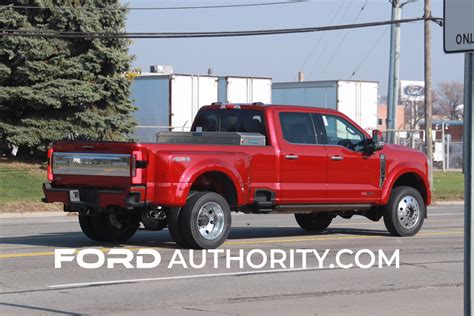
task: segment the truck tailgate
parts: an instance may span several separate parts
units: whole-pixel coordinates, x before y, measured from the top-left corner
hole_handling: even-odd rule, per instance
[[[66,186],[72,185],[81,186],[91,186],[115,188],[122,187],[129,187],[132,183],[132,179],[136,174],[136,161],[142,159],[143,153],[140,149],[140,145],[135,143],[115,142],[74,142],[62,143],[54,144],[50,157],[50,175],[55,185]]]

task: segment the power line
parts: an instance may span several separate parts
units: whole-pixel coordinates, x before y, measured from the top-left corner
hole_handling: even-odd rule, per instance
[[[386,33],[389,28],[387,26],[384,30],[370,48],[367,52],[363,59],[361,61],[352,73],[349,79],[347,80],[351,80],[356,74],[360,68],[371,54],[375,48],[379,43]]]
[[[39,37],[52,38],[119,38],[142,39],[201,38],[226,37],[256,36],[302,33],[349,29],[364,28],[395,24],[401,24],[420,21],[433,21],[437,23],[443,19],[429,16],[423,17],[395,20],[390,20],[353,24],[349,24],[330,26],[325,26],[301,28],[295,28],[264,30],[242,31],[203,32],[111,32],[84,32],[68,31],[62,32],[50,30],[42,30],[34,29],[30,30],[24,29],[0,29],[0,35],[5,37],[14,36]]]
[[[290,0],[286,1],[279,1],[259,3],[234,4],[220,5],[189,6],[158,7],[110,7],[99,7],[77,6],[78,7],[70,6],[62,6],[46,7],[30,6],[8,5],[0,5],[0,10],[8,8],[16,9],[35,10],[51,10],[49,9],[69,10],[112,11],[143,11],[166,10],[181,10],[204,9],[220,9],[227,8],[250,7],[265,6],[284,5],[308,2],[308,0]]]
[[[316,59],[316,61],[319,61],[320,59],[324,54],[327,50],[329,46],[329,44],[330,43],[326,42],[323,48]],[[352,5],[352,2],[349,2],[349,6],[346,9],[346,10],[342,16],[339,21],[339,23],[343,21],[348,12]],[[309,77],[310,77],[314,71],[314,68],[309,74],[308,78]]]
[[[348,35],[348,31],[347,30],[344,34],[342,39],[336,48],[334,53],[331,56],[329,60],[325,65],[321,72],[322,73],[324,73],[327,68],[331,63],[334,59],[341,46],[342,46],[346,39]],[[368,2],[368,0],[366,0],[362,6],[360,10],[353,20],[352,24],[353,23],[355,23],[360,16],[364,10]],[[312,74],[311,72],[310,76]]]
[[[312,56],[316,49],[322,41],[324,38],[326,33],[323,33],[322,35],[310,51],[302,65],[301,64],[300,70],[302,71],[305,66]],[[338,15],[345,4],[347,0],[344,0],[336,11],[336,12],[331,19],[329,23],[331,26],[337,16]]]

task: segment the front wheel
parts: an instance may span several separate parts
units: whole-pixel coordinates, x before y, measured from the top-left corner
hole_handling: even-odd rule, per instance
[[[307,231],[320,232],[324,230],[329,226],[332,221],[333,217],[331,215],[323,213],[319,213],[299,214],[295,214],[295,218],[300,227]]]
[[[212,192],[200,192],[192,196],[188,199],[186,204],[180,211],[179,218],[181,233],[186,245],[192,248],[203,249],[210,249],[219,247],[226,239],[230,231],[231,223],[231,215],[230,208],[226,200],[219,194]]]
[[[423,199],[419,191],[411,187],[401,186],[393,189],[388,203],[384,209],[384,222],[387,229],[391,235],[398,236],[413,236],[420,230],[423,224],[426,213],[426,207]]]

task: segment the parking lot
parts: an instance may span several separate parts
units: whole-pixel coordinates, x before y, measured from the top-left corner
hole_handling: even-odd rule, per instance
[[[166,230],[159,232],[140,231],[127,243],[120,246],[136,252],[139,248],[152,248],[158,250],[162,258],[162,265],[152,269],[127,269],[123,267],[91,269],[80,268],[75,262],[64,263],[61,269],[54,269],[54,248],[97,248],[106,253],[112,245],[92,242],[81,233],[76,216],[0,218],[0,313],[51,314],[99,314],[115,312],[127,313],[136,312],[184,315],[188,314],[297,314],[301,315],[332,314],[422,314],[462,314],[463,270],[463,205],[447,205],[430,207],[424,227],[414,238],[398,238],[389,236],[382,222],[375,223],[359,216],[348,220],[337,218],[326,233],[315,235],[306,233],[298,227],[292,215],[234,215],[230,237],[222,248],[234,251],[260,249],[268,253],[273,249],[316,249],[322,252],[326,249],[330,250],[326,263],[332,263],[338,250],[349,249],[355,251],[366,248],[376,252],[380,249],[389,254],[400,248],[400,268],[390,267],[365,269],[355,268],[348,269],[324,267],[319,270],[311,260],[307,269],[252,269],[247,266],[241,269],[236,265],[227,270],[223,264],[216,270],[210,263],[201,269],[185,269],[179,266],[167,267],[176,248]],[[226,259],[220,255],[218,261]]]

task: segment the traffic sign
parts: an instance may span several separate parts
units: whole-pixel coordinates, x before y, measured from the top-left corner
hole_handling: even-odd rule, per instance
[[[444,51],[447,53],[465,52],[474,51],[474,0],[444,0]]]

